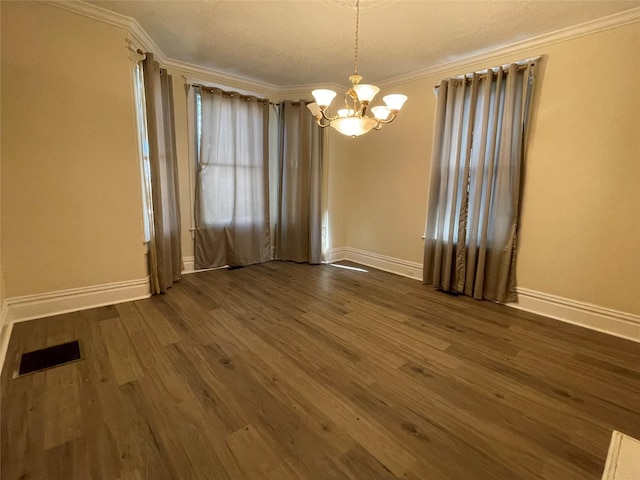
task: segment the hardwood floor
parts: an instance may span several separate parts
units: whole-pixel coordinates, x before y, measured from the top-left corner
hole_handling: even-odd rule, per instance
[[[326,265],[314,266],[274,262],[235,270],[220,270],[184,276],[167,294],[144,300],[15,324],[2,377],[2,479],[207,479],[286,480],[291,479],[556,480],[601,479],[612,429],[640,438],[640,345],[503,306],[435,292],[419,282],[370,269],[368,273]],[[82,361],[13,379],[21,353],[79,338]]]

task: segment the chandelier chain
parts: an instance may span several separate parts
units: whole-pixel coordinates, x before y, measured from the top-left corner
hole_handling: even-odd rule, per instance
[[[356,76],[358,72],[359,42],[359,18],[360,4],[360,0],[356,0],[356,16],[355,37],[355,41],[354,64],[354,73]]]

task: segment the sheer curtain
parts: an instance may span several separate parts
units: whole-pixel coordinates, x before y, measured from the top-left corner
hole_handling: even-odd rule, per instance
[[[535,61],[521,65],[515,64],[469,75],[464,78],[450,78],[442,81],[437,91],[437,105],[424,256],[424,283],[446,291],[454,291],[480,299],[486,299],[503,302],[516,300],[515,279],[516,242],[521,182],[521,168],[535,76]]]
[[[268,185],[268,102],[257,98],[228,93],[218,89],[200,88],[201,113],[195,203],[195,268],[200,269],[231,265],[247,265],[270,260]]]
[[[147,53],[143,64],[143,68],[149,154],[153,224],[151,230],[149,255],[151,287],[153,293],[162,293],[181,277],[182,266],[180,232],[180,216],[178,198],[177,160],[175,144],[172,80],[165,69],[161,69],[151,53]]]
[[[276,259],[317,264],[322,261],[322,213],[321,208],[323,139],[322,130],[308,113],[304,103],[286,101],[281,105],[280,120],[280,143],[279,156],[277,222],[275,243],[276,249]]]

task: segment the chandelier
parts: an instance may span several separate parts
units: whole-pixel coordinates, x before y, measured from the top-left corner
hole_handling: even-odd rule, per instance
[[[345,108],[339,109],[336,116],[328,116],[326,112],[336,94],[333,90],[325,89],[318,89],[311,92],[316,102],[306,105],[321,128],[331,126],[342,134],[353,137],[362,135],[373,129],[378,130],[385,124],[390,123],[395,119],[407,98],[404,94],[391,94],[382,98],[386,105],[371,107],[372,117],[367,116],[368,106],[380,89],[374,85],[360,84],[362,76],[358,75],[358,45],[360,0],[356,0],[355,46],[354,59],[354,74],[349,77],[352,85],[345,94]]]

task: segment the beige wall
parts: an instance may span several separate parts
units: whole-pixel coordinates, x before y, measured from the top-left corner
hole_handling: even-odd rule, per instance
[[[522,213],[522,246],[518,266],[521,286],[640,315],[640,161],[640,90],[637,85],[640,74],[640,24],[636,24],[556,45],[548,49],[549,58],[542,86],[535,129],[528,162]]]
[[[351,139],[340,134],[330,129],[326,129],[327,141],[326,145],[327,149],[325,156],[327,180],[326,193],[327,234],[326,239],[327,254],[333,250],[349,245],[347,238],[349,205],[349,193],[351,188],[349,174],[350,163],[353,156],[354,145]]]
[[[640,24],[635,23],[485,63],[385,89],[409,95],[406,107],[395,123],[378,132],[353,140],[353,156],[349,159],[346,246],[416,262],[422,261],[422,234],[425,222],[435,104],[433,86],[441,78],[542,54],[549,54],[538,88],[537,106],[526,163],[526,173],[520,230],[520,250],[517,270],[520,287],[636,314],[640,313],[640,92],[638,85],[640,74]]]
[[[489,61],[385,89],[410,96],[400,119],[381,131],[353,140],[330,132],[328,178],[329,248],[349,247],[421,263],[435,103],[432,87],[439,78],[545,53],[549,55],[539,86],[536,115],[528,154],[522,213],[518,279],[521,287],[632,313],[640,313],[639,276],[640,214],[640,147],[639,142],[640,94],[637,86],[640,70],[636,47],[640,46],[640,28],[638,23]],[[146,277],[146,267],[142,239],[139,176],[129,59],[123,30],[39,3],[2,1],[2,185],[0,257],[6,295],[12,297]],[[186,98],[182,71],[173,70],[184,256],[193,256],[190,225]],[[299,98],[303,92],[296,92],[287,98]]]
[[[1,245],[7,297],[13,297],[143,278],[147,276],[143,243],[140,187],[131,70],[123,30],[37,2],[2,2],[2,112]]]
[[[349,162],[347,197],[347,246],[400,259],[419,262],[422,258],[422,238],[426,214],[427,180],[429,172],[431,135],[433,131],[434,99],[429,80],[387,88],[383,93],[405,93],[409,98],[399,117],[391,124],[378,131],[351,140],[353,155]]]

